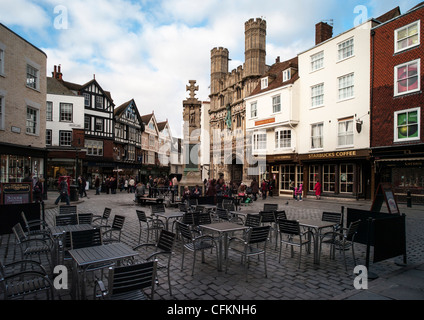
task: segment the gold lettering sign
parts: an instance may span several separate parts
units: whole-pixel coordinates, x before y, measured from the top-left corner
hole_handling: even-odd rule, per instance
[[[275,118],[272,118],[263,120],[255,121],[255,126],[265,125],[266,124],[273,123],[275,122]]]
[[[334,158],[340,158],[356,156],[357,155],[356,151],[342,151],[338,152],[332,152],[316,154],[309,154],[308,157],[310,159],[315,159]]]

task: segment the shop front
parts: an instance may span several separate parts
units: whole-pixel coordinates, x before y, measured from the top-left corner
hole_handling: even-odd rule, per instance
[[[35,178],[45,178],[46,162],[46,151],[43,149],[13,145],[0,144],[0,183],[20,183],[24,181],[24,179],[31,176]]]
[[[380,183],[389,183],[392,187],[392,189],[399,202],[406,202],[406,198],[409,192],[412,198],[412,202],[423,204],[424,202],[424,157],[411,157],[407,158],[403,157],[397,158],[387,158],[383,159],[379,158],[375,160],[376,172],[376,187]]]
[[[314,188],[317,182],[321,183],[322,196],[332,197],[353,198],[357,199],[362,198],[370,199],[371,195],[371,175],[370,152],[368,149],[360,150],[339,151],[299,155],[299,160],[303,166],[304,178],[303,176],[305,196],[315,196]]]
[[[267,156],[267,164],[269,175],[269,180],[275,184],[275,190],[272,195],[292,195],[294,187],[298,187],[303,181],[304,172],[303,171],[303,166],[299,163],[298,159],[297,154],[286,154],[284,155],[273,155]]]

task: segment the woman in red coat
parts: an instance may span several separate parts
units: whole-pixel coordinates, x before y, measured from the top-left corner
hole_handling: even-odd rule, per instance
[[[321,185],[319,181],[320,180],[318,180],[315,185],[314,189],[317,201],[318,199],[319,201],[321,194]]]

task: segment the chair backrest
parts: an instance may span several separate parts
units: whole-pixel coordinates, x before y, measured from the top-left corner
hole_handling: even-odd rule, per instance
[[[147,222],[147,217],[145,211],[140,210],[136,210],[136,213],[139,221],[144,222],[148,223]]]
[[[142,289],[151,288],[150,298],[153,299],[154,295],[155,285],[157,266],[157,260],[143,263],[136,264],[110,268],[109,273],[109,293],[112,297],[115,294],[129,293],[133,291],[135,292]]]
[[[266,226],[253,227],[249,230],[248,234],[247,243],[251,244],[255,244],[265,242],[267,242],[271,226]]]
[[[228,203],[224,203],[223,201],[222,208],[230,211],[236,211],[235,206],[233,202]]]
[[[87,230],[70,232],[70,237],[72,249],[75,249],[102,245],[102,240],[101,233],[100,229],[96,228],[92,228],[94,229]]]
[[[280,219],[278,220],[279,232],[281,233],[293,235],[300,235],[300,226],[298,221],[296,220],[290,220]]]
[[[275,218],[274,212],[272,211],[262,211],[258,214],[261,216],[261,223],[272,223],[276,221]]]
[[[29,224],[25,214],[22,210],[21,215],[21,216],[27,229],[29,228]]]
[[[79,213],[78,216],[78,223],[81,224],[91,224],[93,219],[93,213]]]
[[[346,232],[346,239],[350,241],[352,241],[357,232],[361,222],[361,220],[359,220],[351,222]]]
[[[77,214],[63,214],[59,215],[56,215],[55,218],[55,225],[58,226],[70,225],[74,225],[78,224],[78,218]]]
[[[155,205],[151,206],[151,213],[153,214],[157,213],[161,213],[165,212],[165,205],[161,204],[159,205]]]
[[[338,212],[323,212],[322,215],[322,221],[331,222],[337,223],[340,224],[342,219],[342,214]]]
[[[181,222],[177,221],[177,223],[178,229],[183,239],[184,237],[185,241],[186,242],[192,242],[193,238],[191,231],[190,226]]]
[[[230,217],[228,211],[229,210],[218,208],[216,209],[216,213],[219,219],[222,220],[229,221],[230,219]]]
[[[275,204],[265,203],[263,209],[263,211],[274,211],[278,210],[278,204]]]
[[[188,205],[191,206],[197,206],[198,204],[198,199],[188,199]]]
[[[107,206],[104,210],[102,217],[104,219],[108,219],[110,216],[112,210],[111,208],[107,208]]]
[[[23,242],[24,241],[27,239],[27,236],[24,231],[20,223],[16,223],[12,228],[13,231],[15,235],[18,242],[19,243]]]
[[[274,211],[275,221],[277,221],[279,219],[287,219],[287,216],[285,211],[283,210],[279,211]]]
[[[119,230],[121,230],[123,227],[125,220],[125,216],[119,215],[115,215],[114,218],[112,225],[112,229]]]
[[[75,205],[60,205],[59,208],[59,214],[77,214],[77,206]]]
[[[195,225],[199,225],[210,224],[212,223],[212,219],[210,213],[208,212],[203,212],[201,213],[195,214],[193,215],[194,223]]]
[[[205,207],[201,205],[197,205],[193,212],[194,213],[201,213],[205,211]]]
[[[194,223],[193,213],[189,212],[187,212],[183,214],[181,222],[188,225],[193,225]]]
[[[261,216],[257,214],[247,214],[246,217],[244,225],[248,227],[257,227],[261,225]]]
[[[160,234],[159,239],[157,243],[157,248],[163,251],[167,252],[171,252],[173,248],[175,242],[176,236],[176,234],[172,232],[162,229]]]

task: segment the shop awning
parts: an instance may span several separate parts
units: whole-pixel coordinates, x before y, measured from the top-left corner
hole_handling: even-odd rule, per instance
[[[413,158],[395,158],[381,159],[377,159],[374,161],[379,162],[393,162],[400,161],[404,162],[417,161],[424,161],[424,157],[417,157]]]

